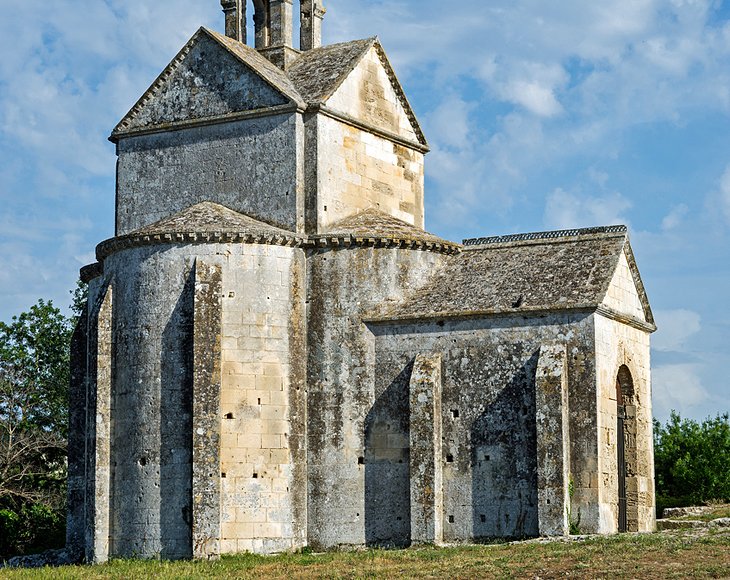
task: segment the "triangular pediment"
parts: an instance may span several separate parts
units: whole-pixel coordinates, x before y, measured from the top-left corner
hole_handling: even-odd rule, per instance
[[[275,66],[252,48],[202,27],[178,54],[115,129],[111,137],[118,137],[126,133],[172,128],[178,125],[196,121],[220,119],[251,111],[260,111],[292,104],[303,105],[302,101],[289,79]]]
[[[428,145],[414,112],[378,38],[370,38],[322,47],[303,53],[292,65],[288,73],[301,95],[310,104],[327,107],[341,114],[396,135],[425,147]]]
[[[616,266],[601,304],[615,313],[653,325],[654,321],[653,316],[645,290],[628,239],[627,239],[618,258]]]

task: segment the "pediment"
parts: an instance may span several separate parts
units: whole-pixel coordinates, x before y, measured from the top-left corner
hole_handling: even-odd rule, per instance
[[[112,134],[113,138],[128,133],[169,128],[179,124],[208,119],[212,120],[250,111],[258,111],[300,102],[296,91],[288,80],[275,66],[249,47],[208,30],[202,27],[163,72],[132,109],[117,126]]]
[[[424,147],[428,146],[415,114],[378,38],[370,38],[326,46],[305,52],[293,63],[288,73],[298,91],[308,103],[317,106],[324,106],[352,118],[417,143]]]
[[[405,93],[380,43],[376,39],[369,50],[365,51],[357,64],[325,101],[327,106],[348,116],[378,128],[384,131],[398,135],[407,140],[427,147],[427,142]]]
[[[654,321],[647,295],[636,264],[630,244],[627,239],[619,256],[618,261],[601,304],[616,313],[653,325]]]

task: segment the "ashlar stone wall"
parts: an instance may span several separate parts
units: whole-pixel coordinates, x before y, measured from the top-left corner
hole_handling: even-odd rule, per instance
[[[372,492],[376,487],[387,490],[395,481],[402,481],[408,472],[408,434],[403,429],[387,431],[389,421],[400,424],[401,419],[388,417],[399,410],[398,404],[377,405],[382,387],[381,370],[376,364],[374,334],[363,321],[363,315],[390,300],[401,300],[407,292],[417,289],[449,258],[445,255],[419,250],[355,247],[348,249],[324,249],[313,252],[308,261],[308,355],[307,359],[308,409],[307,461],[308,469],[308,544],[317,547],[373,544],[380,533],[368,507],[375,500]],[[390,474],[375,469],[380,460],[389,461],[397,466]],[[399,495],[391,500],[398,505],[408,502],[408,491],[398,484]],[[411,524],[402,514],[398,526],[405,530]],[[384,478],[376,482],[379,473]]]
[[[396,93],[374,46],[328,100],[325,108],[335,113],[335,117],[320,113],[316,118],[317,149],[316,154],[316,231],[324,231],[329,226],[361,210],[373,207],[418,227],[424,227],[423,185],[424,177],[424,149],[420,146],[415,130]],[[355,124],[346,122],[347,118],[355,120]],[[374,129],[365,130],[363,125]]]
[[[652,409],[650,375],[650,327],[643,328],[596,314],[595,318],[596,340],[596,363],[598,394],[599,456],[599,481],[600,533],[615,533],[618,529],[618,456],[617,405],[625,406],[626,413],[624,443],[627,473],[626,483],[628,531],[654,531],[655,514]],[[646,325],[645,315],[633,277],[629,269],[626,257],[623,253],[609,288],[604,304],[619,314]],[[622,399],[617,402],[617,383],[621,384],[623,392]]]
[[[90,346],[95,368],[84,370],[92,399],[93,425],[86,425],[89,454],[76,445],[75,452],[94,474],[74,495],[72,512],[85,521],[86,538],[72,538],[76,545],[84,545],[88,560],[103,561],[108,557],[208,557],[248,550],[264,553],[298,548],[306,544],[306,431],[304,250],[281,245],[211,244],[191,246],[162,245],[123,250],[106,258],[104,275],[93,282],[86,333],[99,338]],[[78,400],[84,382],[80,376]]]
[[[247,552],[266,553],[295,549],[306,545],[306,456],[304,435],[306,431],[305,361],[303,343],[305,335],[304,294],[304,256],[302,250],[287,247],[254,245],[240,247],[236,265],[224,270],[223,293],[221,415],[221,553]]]
[[[107,259],[105,275],[114,294],[112,318],[114,357],[111,381],[111,478],[108,503],[110,512],[109,539],[109,556],[130,557],[134,556],[176,558],[191,556],[192,486],[192,336],[194,285],[194,258],[176,248],[164,247],[157,248],[138,248],[118,253]]]
[[[326,231],[327,227],[359,211],[373,207],[418,227],[423,227],[424,219],[423,196],[424,162],[423,154],[416,150],[335,119],[319,114],[317,121],[318,156],[317,161],[317,202],[316,210],[318,231]]]
[[[466,320],[444,320],[403,325],[379,324],[371,327],[376,338],[376,400],[374,408],[389,435],[409,436],[410,424],[397,418],[413,416],[406,396],[413,358],[439,352],[442,359],[441,444],[433,451],[442,468],[443,541],[471,541],[478,538],[531,536],[554,531],[540,529],[538,477],[557,490],[553,497],[564,505],[565,473],[577,469],[589,472],[588,478],[597,478],[596,429],[586,419],[595,413],[595,386],[592,356],[593,324],[590,315],[555,315],[531,318],[509,316]],[[400,479],[391,478],[388,486],[379,486],[374,478],[371,490],[365,490],[366,510],[378,524],[379,539],[402,545],[410,542],[413,531],[398,522],[410,520],[411,505],[397,498],[407,498],[409,479],[418,476],[405,470]],[[549,370],[559,383],[554,399],[537,394],[536,374],[539,364],[545,365],[544,345],[559,345],[567,359],[555,356],[567,366],[567,385],[560,386],[565,377],[562,368]],[[570,450],[572,461],[569,468],[558,461],[559,469],[538,464],[537,450],[553,444],[543,437],[557,438],[556,450],[563,454],[563,420],[569,416],[561,409],[569,404],[569,412]],[[585,529],[597,529],[597,514],[585,513]],[[587,503],[593,498],[584,490],[575,499]],[[538,432],[538,401],[547,408],[540,408],[541,426]],[[544,419],[548,413],[555,415],[552,427]],[[398,468],[401,458],[395,458],[387,468]],[[560,513],[556,525],[559,529],[563,520]]]
[[[116,235],[122,235],[169,216],[201,201],[213,201],[260,220],[291,231],[302,231],[304,216],[303,150],[304,128],[301,114],[288,113],[162,133],[123,138],[118,144],[117,196],[116,205]]]
[[[396,93],[376,47],[373,46],[335,92],[327,101],[328,107],[372,126],[399,136],[414,143],[418,142],[418,136]]]

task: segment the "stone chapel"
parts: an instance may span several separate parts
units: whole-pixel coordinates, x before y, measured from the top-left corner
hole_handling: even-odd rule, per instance
[[[655,325],[625,227],[615,226],[448,241],[424,231],[424,157],[429,145],[377,37],[321,47],[324,8],[318,0],[301,0],[299,49],[293,45],[293,0],[254,0],[254,46],[247,45],[246,1],[222,0],[226,35],[201,27],[111,133],[118,154],[115,236],[97,245],[97,263],[81,269],[89,288],[88,307],[74,334],[69,448],[68,547],[86,561],[100,562],[112,557],[208,558],[235,552],[273,553],[306,547],[405,546],[568,534],[572,524],[585,534],[653,530],[655,510],[649,344]]]

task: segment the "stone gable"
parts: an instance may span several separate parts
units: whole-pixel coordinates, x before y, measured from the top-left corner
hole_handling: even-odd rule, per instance
[[[292,87],[287,87],[289,95],[276,85],[289,84],[283,75],[270,63],[255,52],[243,46],[233,47],[228,46],[228,41],[211,31],[200,29],[114,130],[113,137],[130,132],[168,128],[182,122],[226,117],[236,113],[255,111],[290,104],[296,94]]]

